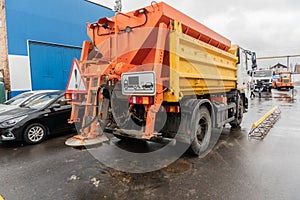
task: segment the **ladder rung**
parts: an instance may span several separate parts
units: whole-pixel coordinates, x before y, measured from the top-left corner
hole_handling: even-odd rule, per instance
[[[95,104],[89,103],[82,103],[74,102],[71,104],[78,106],[97,106]]]

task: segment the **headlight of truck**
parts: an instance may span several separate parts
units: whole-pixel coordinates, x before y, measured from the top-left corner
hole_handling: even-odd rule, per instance
[[[29,115],[25,115],[20,117],[19,117],[4,121],[5,122],[0,123],[0,128],[8,128],[13,126],[19,122],[27,117]]]

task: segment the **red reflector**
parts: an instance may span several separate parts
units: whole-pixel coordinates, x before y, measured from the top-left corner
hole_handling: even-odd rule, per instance
[[[143,97],[138,96],[137,98],[136,96],[137,101],[136,99],[137,102],[135,103],[139,104],[143,104]]]
[[[137,104],[152,105],[153,103],[153,97],[151,96],[131,96],[129,99],[129,103],[132,104]]]
[[[180,107],[178,106],[164,106],[164,110],[167,112],[172,113],[179,113],[180,111]]]
[[[149,99],[149,103],[150,105],[154,104],[154,98],[152,97],[148,97]]]

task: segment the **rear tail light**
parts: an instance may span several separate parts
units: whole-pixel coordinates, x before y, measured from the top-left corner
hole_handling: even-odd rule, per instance
[[[153,98],[152,96],[131,96],[129,100],[129,103],[132,104],[137,104],[152,105],[154,103]]]
[[[73,99],[73,94],[71,93],[65,93],[65,99],[69,102],[67,103],[71,103]]]

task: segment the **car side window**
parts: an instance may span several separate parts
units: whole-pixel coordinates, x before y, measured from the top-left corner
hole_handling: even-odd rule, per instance
[[[33,94],[31,93],[25,93],[18,95],[10,99],[5,102],[4,103],[4,104],[9,105],[16,105],[20,103]]]
[[[60,94],[58,93],[54,93],[52,94],[44,94],[42,95],[38,98],[36,98],[32,101],[27,104],[26,103],[26,107],[37,108],[41,108],[49,103]]]

